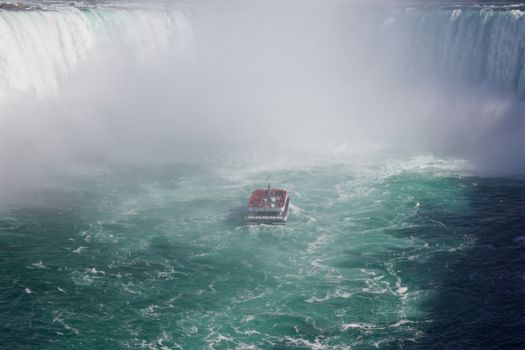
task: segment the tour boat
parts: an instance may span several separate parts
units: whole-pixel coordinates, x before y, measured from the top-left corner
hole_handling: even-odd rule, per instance
[[[290,203],[290,199],[286,190],[270,188],[269,184],[267,189],[258,189],[252,192],[251,196],[248,202],[247,211],[245,218],[245,222],[248,224],[285,224],[288,216],[288,210]]]

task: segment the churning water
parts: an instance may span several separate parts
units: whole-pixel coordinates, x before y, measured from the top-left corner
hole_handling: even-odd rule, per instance
[[[515,347],[524,343],[523,297],[525,293],[524,242],[525,181],[521,179],[488,179],[461,175],[457,161],[420,157],[404,161],[391,161],[383,166],[336,164],[272,171],[272,180],[290,190],[293,206],[287,226],[243,226],[241,212],[252,189],[264,182],[268,172],[245,168],[227,169],[204,163],[142,168],[119,168],[64,183],[62,189],[38,193],[39,206],[2,209],[0,224],[2,301],[0,342],[4,348],[19,348],[288,349],[446,348]]]

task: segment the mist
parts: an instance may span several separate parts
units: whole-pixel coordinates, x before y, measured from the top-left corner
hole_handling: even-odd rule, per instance
[[[0,197],[36,188],[58,174],[115,163],[132,164],[166,163],[199,159],[221,159],[246,154],[270,153],[283,159],[344,149],[374,152],[379,147],[386,153],[410,155],[428,154],[465,159],[472,163],[475,175],[511,175],[525,172],[524,118],[525,107],[518,90],[510,88],[500,81],[496,84],[467,79],[428,60],[413,58],[426,52],[424,47],[415,53],[407,49],[415,44],[406,24],[398,24],[407,11],[375,5],[351,5],[334,2],[243,3],[231,1],[218,4],[160,4],[148,6],[102,6],[87,10],[65,7],[42,13],[35,11],[1,12],[0,23],[4,34],[0,57]],[[456,48],[464,56],[472,54],[473,47]]]

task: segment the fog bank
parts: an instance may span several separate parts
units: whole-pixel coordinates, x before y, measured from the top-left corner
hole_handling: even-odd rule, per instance
[[[376,149],[377,145],[394,153],[411,154],[433,153],[441,156],[463,158],[472,162],[478,174],[507,175],[525,172],[525,134],[523,94],[525,90],[524,48],[525,18],[520,10],[414,8],[346,5],[341,3],[229,3],[216,4],[133,6],[104,5],[82,10],[71,6],[49,11],[0,11],[0,142],[1,184],[4,193],[37,185],[46,174],[62,174],[77,166],[98,166],[109,163],[140,164],[151,162],[173,162],[204,157],[228,157],[247,150],[294,154],[292,150],[322,150],[344,144],[347,148]]]

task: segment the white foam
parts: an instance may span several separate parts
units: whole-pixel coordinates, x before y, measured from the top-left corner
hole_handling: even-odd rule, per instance
[[[245,322],[249,322],[255,320],[255,316],[251,315],[249,315],[244,317],[243,316],[242,322],[247,323]]]
[[[321,233],[316,237],[315,241],[309,243],[307,247],[306,251],[308,254],[312,254],[316,252],[320,247],[324,246],[330,242],[330,238],[329,234],[325,233]]]
[[[460,9],[454,9],[451,13],[451,20],[453,21],[457,19],[461,14],[462,10]]]
[[[371,330],[376,328],[376,326],[372,324],[362,323],[348,323],[342,325],[341,328],[342,331],[345,331],[349,329],[358,329]]]
[[[153,304],[144,308],[139,311],[139,315],[142,317],[149,318],[154,318],[160,315],[158,313],[157,311],[159,308],[159,306],[154,304]]]
[[[350,292],[343,291],[338,289],[333,293],[326,293],[324,297],[320,297],[312,296],[306,299],[305,302],[310,303],[319,303],[330,300],[330,299],[339,298],[347,299],[353,296],[351,295],[354,295]]]
[[[341,291],[342,290],[337,290],[335,294],[338,297],[346,299],[352,297],[353,293],[349,292]]]
[[[47,267],[41,262],[43,261],[40,261],[36,263],[32,263],[32,266],[35,268],[42,269]]]
[[[95,274],[95,275],[100,274],[105,275],[105,271],[102,271],[98,270],[94,267],[90,269],[86,269],[86,270],[88,273]]]
[[[254,345],[251,345],[243,343],[241,343],[237,345],[236,350],[254,350],[258,348]]]
[[[411,324],[415,322],[408,320],[404,319],[402,320],[401,320],[393,324],[391,327],[396,328],[406,324]]]
[[[330,295],[328,293],[323,297],[319,298],[319,297],[312,296],[305,300],[305,302],[310,303],[318,303],[326,301],[330,299]]]
[[[305,347],[312,350],[321,350],[329,348],[327,346],[322,344],[320,340],[321,339],[316,338],[314,342],[308,341],[310,340],[299,338],[299,339],[288,337],[284,337],[284,341],[288,344],[299,347]]]
[[[79,254],[84,250],[88,248],[86,247],[81,246],[72,251],[74,253]]]
[[[78,271],[74,271],[72,274],[72,279],[76,285],[90,285],[93,283],[94,279],[93,277],[88,274],[84,274]]]
[[[510,13],[514,20],[518,20],[519,19],[525,15],[525,12],[521,10],[514,9],[510,11]]]
[[[396,294],[402,295],[406,294],[408,290],[408,288],[406,287],[399,287],[396,292],[398,293]]]

